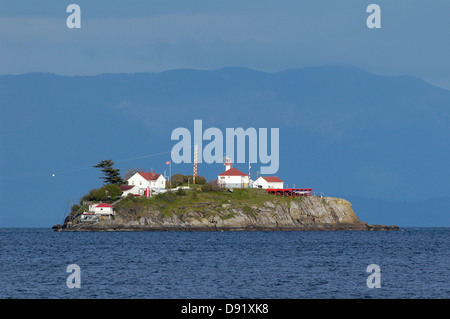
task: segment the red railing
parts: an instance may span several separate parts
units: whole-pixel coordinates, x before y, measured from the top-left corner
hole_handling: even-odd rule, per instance
[[[287,188],[283,189],[267,189],[266,191],[271,194],[284,196],[282,197],[288,196],[292,199],[293,197],[312,196],[313,194],[313,189],[304,189],[296,188],[292,189],[290,188]]]

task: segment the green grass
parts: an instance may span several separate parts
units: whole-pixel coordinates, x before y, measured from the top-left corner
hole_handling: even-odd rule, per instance
[[[269,201],[289,205],[291,198],[272,195],[261,189],[234,189],[232,193],[226,190],[204,192],[196,190],[187,190],[183,192],[172,191],[155,195],[150,198],[142,197],[126,197],[114,206],[117,213],[127,215],[131,217],[142,217],[149,211],[159,211],[163,217],[175,214],[180,217],[189,211],[200,212],[205,216],[209,216],[217,214],[224,219],[233,217],[233,214],[228,212],[227,208],[222,207],[223,204],[229,205],[229,208],[241,208],[247,214],[254,217],[256,213],[252,206],[263,206],[264,202]]]

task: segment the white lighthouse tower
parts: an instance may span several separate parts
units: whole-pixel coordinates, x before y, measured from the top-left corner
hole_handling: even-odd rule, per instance
[[[225,161],[224,161],[225,163],[224,164],[226,169],[224,170],[227,171],[232,167],[231,159],[229,157],[225,157]]]

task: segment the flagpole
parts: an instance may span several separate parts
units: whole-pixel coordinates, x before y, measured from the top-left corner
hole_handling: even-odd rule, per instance
[[[170,189],[171,187],[171,165],[173,152],[172,150],[171,155],[171,156],[169,164],[169,170],[170,172],[169,171],[170,177]]]
[[[250,188],[250,181],[251,175],[250,171],[251,165],[249,160],[249,173],[248,184],[248,188]]]

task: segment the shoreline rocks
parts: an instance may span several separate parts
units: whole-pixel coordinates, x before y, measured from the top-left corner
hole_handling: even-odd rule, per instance
[[[221,205],[219,210],[213,203],[200,203],[203,211],[197,211],[193,208],[183,209],[183,213],[163,214],[156,210],[150,210],[144,215],[137,217],[131,217],[118,211],[113,219],[106,217],[100,217],[98,222],[90,223],[75,221],[61,225],[56,225],[51,228],[56,231],[380,231],[399,230],[399,226],[373,225],[360,221],[354,212],[351,203],[343,199],[330,197],[324,198],[313,196],[287,201],[267,201],[258,205],[247,206]]]

